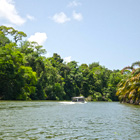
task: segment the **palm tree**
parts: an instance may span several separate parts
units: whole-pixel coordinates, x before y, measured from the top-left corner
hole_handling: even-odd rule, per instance
[[[118,95],[121,102],[125,102],[137,104],[140,104],[140,61],[134,63],[130,66],[126,67],[122,69],[121,73],[124,74],[126,70],[130,69],[129,70],[131,71],[128,72],[127,70],[127,74],[124,75],[124,77],[118,85],[118,89],[116,95]],[[139,66],[136,68],[134,67]]]

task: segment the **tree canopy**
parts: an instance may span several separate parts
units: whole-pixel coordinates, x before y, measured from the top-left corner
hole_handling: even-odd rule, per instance
[[[131,66],[125,67],[121,72],[124,76],[124,77],[120,82],[118,85],[118,89],[116,94],[118,95],[121,102],[125,102],[135,104],[140,104],[140,61],[136,62],[134,62]]]
[[[22,38],[27,36],[24,32],[16,30],[12,27],[0,26],[0,92],[0,99],[7,100],[71,100],[71,98],[75,96],[79,96],[84,95],[88,100],[95,101],[118,101],[118,96],[121,101],[128,101],[139,102],[140,96],[139,79],[140,63],[138,62],[133,63],[131,67],[124,68],[122,71],[116,70],[112,71],[102,66],[97,62],[94,62],[88,65],[84,64],[78,65],[78,62],[74,61],[68,62],[70,63],[65,63],[59,54],[54,53],[52,57],[47,58],[42,54],[46,54],[46,50],[36,42],[23,41]],[[12,37],[12,41],[7,37]],[[117,96],[115,95],[117,91]],[[122,76],[121,71],[123,74]]]

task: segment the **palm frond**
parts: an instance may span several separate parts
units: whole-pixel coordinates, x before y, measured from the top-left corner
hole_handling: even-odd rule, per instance
[[[131,66],[131,67],[138,66],[140,67],[140,61],[136,61],[138,62],[134,62]]]
[[[128,98],[130,99],[133,95],[134,97],[135,92],[136,94],[136,89],[133,89],[129,94]]]
[[[130,66],[128,66],[126,67],[121,70],[121,74],[123,74],[125,70],[130,70],[134,69]]]
[[[130,78],[131,83],[132,82],[136,81],[140,81],[140,73],[138,73],[138,74]]]

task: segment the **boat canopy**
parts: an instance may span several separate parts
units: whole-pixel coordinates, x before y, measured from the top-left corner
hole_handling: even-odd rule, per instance
[[[72,97],[72,101],[75,102],[85,102],[85,98],[82,96],[78,97]]]

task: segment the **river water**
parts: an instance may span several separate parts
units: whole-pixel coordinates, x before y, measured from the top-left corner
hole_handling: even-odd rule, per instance
[[[80,103],[62,102],[41,102],[37,101],[29,102],[7,101],[2,101],[0,104],[0,140],[44,140],[48,139],[55,140],[78,140],[76,139],[83,140],[140,140],[140,106],[137,106],[125,104],[121,104],[117,102],[89,102],[84,104]]]

